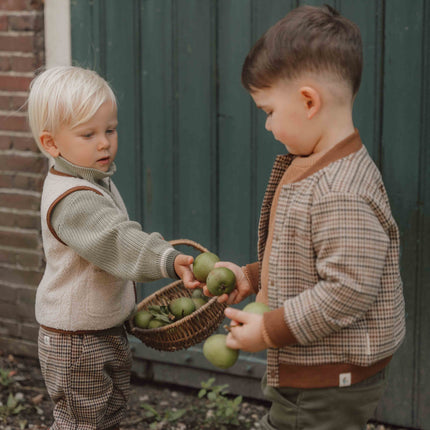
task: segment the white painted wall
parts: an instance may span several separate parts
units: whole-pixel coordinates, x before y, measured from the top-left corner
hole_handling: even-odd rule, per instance
[[[44,16],[45,24],[45,44],[46,66],[47,68],[58,65],[71,65],[71,30],[70,7],[70,0],[45,0]]]

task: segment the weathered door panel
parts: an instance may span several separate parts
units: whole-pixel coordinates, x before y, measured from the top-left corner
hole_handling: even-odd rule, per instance
[[[402,253],[401,260],[407,310],[407,338],[390,365],[390,385],[377,412],[378,418],[395,424],[430,429],[429,311],[430,255],[430,135],[429,33],[430,6],[427,0],[335,0],[327,1],[269,0],[123,0],[72,0],[72,49],[74,62],[95,68],[110,81],[118,97],[120,145],[115,180],[123,195],[132,218],[140,220],[146,231],[159,231],[168,239],[184,237],[196,240],[226,259],[242,264],[255,261],[259,209],[274,157],[285,150],[264,128],[265,115],[257,110],[240,84],[242,62],[250,47],[267,28],[299,4],[330,4],[357,23],[362,31],[365,61],[362,85],[354,107],[354,121],[370,154],[381,169],[401,235]],[[242,354],[239,363],[227,372],[216,372],[202,356],[200,345],[177,353],[158,353],[134,341],[137,371],[149,377],[195,386],[215,372],[219,383],[229,383],[232,390],[246,394],[259,393],[258,380],[264,371],[264,354]],[[158,282],[139,286],[139,297],[146,296],[167,282]]]

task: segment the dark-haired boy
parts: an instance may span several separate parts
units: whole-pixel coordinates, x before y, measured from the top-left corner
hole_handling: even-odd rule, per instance
[[[329,7],[304,6],[294,10],[267,31],[247,55],[242,72],[242,82],[259,108],[267,114],[266,127],[291,153],[277,157],[262,206],[259,229],[258,262],[241,268],[230,263],[217,263],[235,270],[239,287],[225,301],[236,304],[255,291],[258,301],[267,302],[272,310],[262,316],[245,313],[228,307],[224,313],[234,322],[226,343],[229,347],[253,352],[268,349],[267,374],[263,382],[264,393],[272,403],[270,412],[262,421],[263,429],[349,430],[362,429],[375,410],[386,384],[386,367],[405,335],[404,302],[399,267],[399,236],[380,173],[363,145],[352,119],[352,106],[360,84],[362,67],[362,44],[358,27]]]

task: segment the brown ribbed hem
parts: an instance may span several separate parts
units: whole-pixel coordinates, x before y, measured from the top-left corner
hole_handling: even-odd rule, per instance
[[[367,367],[357,366],[349,364],[331,364],[312,366],[303,366],[283,364],[279,365],[279,387],[306,388],[318,388],[339,387],[341,378],[344,377],[350,378],[350,385],[355,384],[364,380],[374,375],[384,369],[391,360],[392,355]]]
[[[286,323],[284,319],[284,308],[282,307],[269,312],[263,313],[263,318],[264,330],[270,338],[271,342],[270,343],[278,348],[284,346],[288,345],[297,344],[298,342]]]
[[[272,341],[267,331],[266,327],[263,321],[262,334],[263,339],[268,347],[273,348],[277,348],[277,347]]]
[[[120,335],[124,333],[125,329],[124,325],[100,330],[81,330],[73,331],[63,330],[45,326],[40,324],[40,327],[48,331],[49,331],[61,334],[72,335],[83,335],[87,334],[102,335]]]
[[[247,265],[242,268],[244,273],[254,292],[256,294],[258,293],[258,289],[260,274],[259,262],[255,262]]]

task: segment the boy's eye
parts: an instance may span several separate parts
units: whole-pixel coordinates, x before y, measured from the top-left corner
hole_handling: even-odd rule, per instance
[[[83,134],[83,137],[86,138],[90,138],[94,135],[93,134],[92,132],[88,133]]]
[[[106,131],[107,134],[112,134],[116,132],[116,129],[109,129],[107,130]]]

